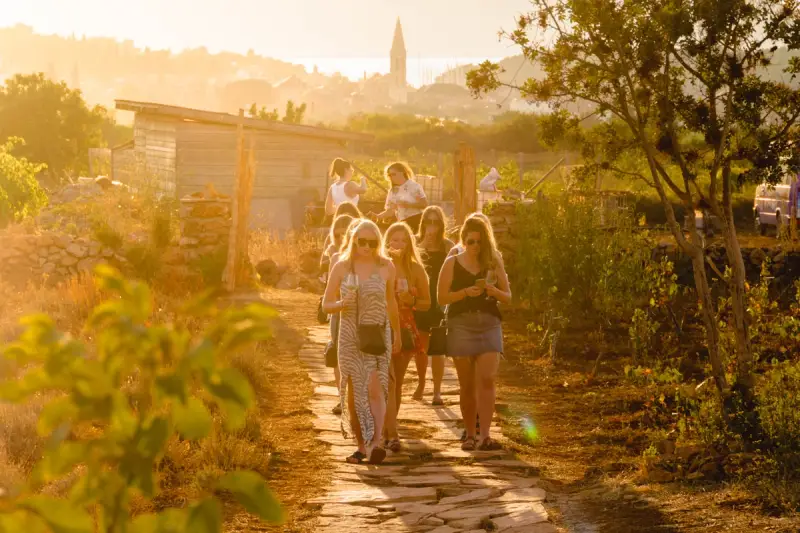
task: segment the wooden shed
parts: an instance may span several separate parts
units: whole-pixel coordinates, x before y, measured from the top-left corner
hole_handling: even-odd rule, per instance
[[[369,142],[373,136],[318,127],[239,117],[231,114],[198,110],[160,104],[117,100],[116,109],[134,112],[134,151],[139,177],[151,185],[162,195],[177,198],[202,190],[210,183],[221,193],[232,194],[235,182],[237,147],[237,125],[242,121],[246,148],[253,139],[256,161],[251,210],[251,225],[281,231],[300,228],[304,222],[305,206],[314,201],[324,199],[328,183],[327,170],[332,159],[345,153],[348,142]]]

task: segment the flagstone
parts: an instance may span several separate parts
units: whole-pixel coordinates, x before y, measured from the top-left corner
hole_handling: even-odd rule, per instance
[[[364,487],[363,489],[357,490],[349,490],[333,491],[323,496],[309,500],[309,504],[339,503],[341,504],[348,503],[353,504],[362,503],[385,502],[398,502],[423,500],[436,497],[436,489],[427,487],[421,488],[399,487],[389,487],[385,488],[373,487]]]
[[[524,488],[522,489],[512,489],[507,491],[499,497],[493,498],[489,501],[494,502],[538,502],[546,500],[546,490],[539,488]]]
[[[511,503],[483,504],[459,508],[441,513],[437,513],[437,517],[441,518],[447,521],[470,518],[490,518],[502,516],[515,513],[521,513],[533,509],[533,506],[540,505],[535,503],[524,502],[522,503]]]
[[[394,483],[403,486],[432,486],[456,484],[459,482],[456,478],[450,475],[434,474],[430,475],[400,476],[389,478]]]
[[[456,504],[449,505],[425,503],[426,502],[415,502],[411,503],[398,503],[393,505],[393,510],[402,513],[419,513],[433,515],[456,508]]]
[[[333,396],[339,398],[339,390],[336,386],[322,385],[317,385],[315,388],[315,396]]]
[[[362,506],[341,504],[324,504],[320,512],[320,516],[341,517],[375,517],[382,514],[379,510],[373,507]]]
[[[486,501],[497,493],[492,489],[479,489],[457,496],[448,497],[442,498],[439,502],[440,505],[454,504],[458,504],[471,502]]]
[[[521,488],[529,488],[534,486],[538,482],[538,478],[519,478],[511,480],[505,479],[470,478],[462,478],[462,484],[472,486],[493,487],[502,489]]]
[[[513,528],[518,528],[524,526],[529,526],[547,521],[547,514],[544,508],[541,504],[531,504],[536,507],[520,513],[513,513],[507,516],[491,519],[496,531],[504,531]]]

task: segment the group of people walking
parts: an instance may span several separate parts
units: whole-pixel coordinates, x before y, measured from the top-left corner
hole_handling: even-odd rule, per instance
[[[495,379],[503,347],[501,316],[498,304],[512,299],[508,280],[489,220],[479,212],[468,217],[460,228],[457,245],[446,237],[447,221],[440,207],[428,205],[423,188],[413,180],[412,170],[400,161],[386,166],[385,176],[392,184],[383,212],[370,217],[379,220],[396,219],[383,234],[375,221],[361,214],[358,208],[359,198],[366,190],[366,182],[353,183],[353,165],[337,158],[331,166],[331,175],[335,180],[326,198],[326,211],[333,216],[321,264],[328,276],[320,310],[330,316],[331,338],[326,354],[326,364],[334,368],[341,401],[334,412],[341,414],[343,435],[355,439],[359,447],[346,461],[353,463],[382,463],[388,451],[397,452],[403,450],[397,424],[402,397],[402,386],[407,368],[413,358],[420,379],[412,398],[422,401],[425,390],[431,332],[446,333],[445,353],[432,355],[433,405],[444,405],[441,391],[446,355],[453,359],[459,379],[461,410],[465,426],[461,447],[465,450],[492,450],[500,445],[489,436],[495,401]]]

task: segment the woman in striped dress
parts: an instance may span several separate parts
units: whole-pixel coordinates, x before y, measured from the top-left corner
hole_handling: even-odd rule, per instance
[[[400,328],[397,304],[394,291],[395,281],[395,269],[390,260],[382,255],[380,231],[373,222],[362,219],[354,229],[349,243],[331,272],[323,303],[326,312],[339,314],[339,333],[338,352],[340,375],[339,387],[342,404],[342,430],[345,437],[355,437],[359,448],[346,460],[351,463],[361,463],[366,459],[373,464],[382,462],[387,454],[381,443],[387,406],[391,354],[400,349]],[[361,352],[358,331],[360,325],[382,325],[385,351],[378,355]]]

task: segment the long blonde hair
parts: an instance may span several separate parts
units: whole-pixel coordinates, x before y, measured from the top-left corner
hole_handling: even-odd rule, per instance
[[[495,267],[496,258],[501,257],[499,253],[494,235],[490,224],[483,217],[471,216],[466,219],[460,231],[460,244],[465,251],[466,249],[466,242],[468,234],[476,232],[479,233],[481,240],[481,246],[478,258],[482,270],[490,269]]]
[[[355,245],[358,233],[363,230],[368,229],[373,231],[377,239],[379,244],[374,253],[376,259],[380,264],[390,259],[384,255],[383,246],[381,246],[382,237],[379,227],[372,221],[368,219],[358,219],[353,221],[349,229],[345,238],[347,242],[343,242],[340,258],[340,262],[348,262],[352,260]]]
[[[406,222],[396,222],[386,230],[383,241],[383,248],[384,254],[388,256],[388,248],[391,237],[395,232],[401,231],[405,233],[408,244],[403,253],[398,259],[392,258],[393,261],[398,261],[405,271],[407,276],[412,275],[412,267],[414,263],[422,265],[421,257],[412,231]]]

